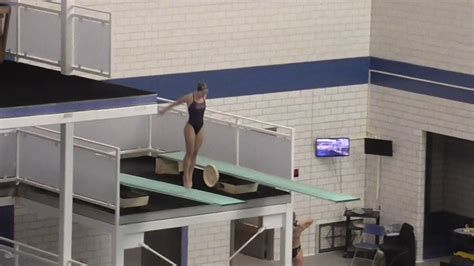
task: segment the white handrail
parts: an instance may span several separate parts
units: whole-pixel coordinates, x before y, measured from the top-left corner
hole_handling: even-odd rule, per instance
[[[259,123],[275,127],[291,130],[291,128],[285,126],[272,123],[259,120],[242,116],[229,113],[216,110],[208,108],[206,108],[206,111],[208,111],[212,113],[218,114],[231,117],[234,118],[251,121],[252,122]],[[163,101],[171,103],[175,101],[172,100],[166,99],[165,98],[157,97],[157,99]],[[180,111],[181,113],[181,110],[177,110],[175,111]]]
[[[105,151],[103,151],[89,147],[84,146],[79,144],[74,144],[74,148],[75,147],[85,150],[91,151],[98,154],[99,155],[103,155],[103,156],[115,158],[116,157],[114,153],[112,153],[116,151],[111,151],[110,153]],[[34,136],[52,141],[58,143],[62,142],[61,141],[52,137],[42,135],[38,133],[24,130],[19,130],[19,132],[23,133],[29,135],[27,134]]]
[[[161,254],[154,250],[146,244],[144,243],[140,243],[140,247],[142,247],[153,253],[155,255],[159,257],[164,260],[170,264],[174,266],[178,265],[172,261]]]
[[[417,78],[409,76],[398,74],[390,72],[383,71],[370,69],[369,72],[379,73],[382,74],[398,77],[409,79],[413,80],[418,81],[429,83],[439,85],[456,88],[459,89],[471,91],[474,91],[474,88],[470,88],[468,87],[462,86],[446,83],[429,80],[420,78]]]
[[[19,179],[16,177],[0,177],[0,183],[6,183],[17,182]]]
[[[266,230],[266,228],[265,226],[261,226],[256,233],[248,240],[235,252],[230,256],[229,261],[230,261],[239,253],[254,239],[259,235]]]
[[[97,22],[106,24],[110,23],[110,20],[108,19],[102,19],[89,16],[77,14],[72,14],[71,17],[75,17],[79,19],[83,19]],[[80,68],[82,68],[81,66]]]
[[[37,62],[53,66],[59,66],[59,64],[57,61],[53,60],[45,59],[33,56],[26,53],[22,53],[17,50],[16,52],[12,52],[10,49],[6,51],[19,58]],[[18,33],[17,35],[19,35]]]
[[[215,110],[213,109],[206,108],[206,111],[210,111],[209,112],[218,114],[234,118],[240,118],[238,119],[246,120],[252,122],[258,123],[275,127],[284,129],[292,131],[291,130],[293,129],[290,127],[284,126],[272,123],[259,120],[242,116],[224,112]],[[172,100],[160,97],[157,97],[157,100],[170,103],[175,102]]]
[[[72,8],[74,8],[86,10],[94,12],[101,13],[109,15],[109,18],[110,20],[111,12],[103,11],[104,10],[99,10],[95,9],[82,6],[75,5],[71,5]]]
[[[45,255],[53,257],[56,259],[58,258],[58,255],[44,250],[42,250],[26,244],[0,236],[0,241],[2,241],[7,242],[16,246],[23,247],[27,248],[36,252],[41,253]],[[53,261],[46,258],[39,257],[38,255],[30,254],[24,251],[19,251],[17,252],[21,252],[30,256],[35,257],[41,260],[45,260],[56,264],[57,262],[58,261]],[[68,262],[73,263],[74,263],[81,266],[87,266],[87,264],[82,263],[78,261],[72,259]]]
[[[237,122],[228,121],[224,121],[216,118],[207,116],[207,117],[203,118],[207,121],[211,121],[222,124],[225,124],[236,128],[247,129],[267,134],[275,135],[276,136],[288,137],[292,134],[288,133],[279,132],[263,128],[254,127],[254,126],[238,124]],[[168,112],[174,112],[183,115],[183,116],[187,114],[186,110],[173,109]],[[236,120],[245,119],[249,120],[251,119],[243,118],[236,118]],[[227,114],[233,118],[234,118],[232,114]],[[279,127],[281,126],[276,126]]]
[[[44,1],[48,3],[60,5],[62,3],[60,2],[56,2],[52,0],[46,0]]]
[[[77,136],[74,136],[74,139],[80,140],[86,142],[100,146],[106,147],[115,150],[120,150],[120,148],[115,146],[92,140]],[[34,126],[34,128],[35,128],[49,132],[53,133],[60,134],[60,132],[54,130],[39,126]]]
[[[21,247],[25,247],[37,252],[45,254],[49,256],[56,257],[59,255],[53,253],[36,248],[32,246],[27,245],[20,242],[15,241],[4,237],[0,237],[0,240],[3,241],[20,246]]]
[[[40,183],[29,179],[26,177],[18,177],[17,179],[21,182],[27,184],[40,188],[53,192],[59,193],[60,191],[58,188]],[[116,209],[115,205],[110,203],[98,200],[84,196],[77,194],[73,194],[73,197],[77,199],[97,205],[111,209]]]
[[[13,252],[9,251],[10,250],[0,248],[0,252],[4,252],[5,254],[5,258],[12,258],[14,257]]]
[[[16,5],[20,7],[21,7],[39,10],[42,11],[52,13],[59,15],[61,11],[49,8],[41,7],[28,4],[22,3],[13,2],[9,2],[9,4]]]

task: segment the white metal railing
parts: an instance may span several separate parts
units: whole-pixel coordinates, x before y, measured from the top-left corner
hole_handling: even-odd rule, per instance
[[[115,151],[115,150],[119,149],[118,147],[114,146],[104,143],[88,139],[76,136],[74,136],[74,139],[93,144],[109,148]],[[60,134],[60,132],[55,130],[39,126],[35,126],[33,127],[47,132],[48,132],[56,134]]]
[[[474,88],[473,88],[462,86],[446,83],[429,80],[420,78],[413,77],[395,73],[377,70],[369,69],[369,74],[372,73],[376,73],[393,76],[412,80],[424,82],[438,85],[450,87],[469,91],[474,91]],[[371,82],[370,77],[370,76],[369,77],[369,83]]]
[[[140,247],[144,248],[160,258],[168,263],[173,266],[174,266],[178,265],[163,255],[153,249],[146,244],[144,243],[140,243]]]
[[[108,152],[77,144],[75,142],[74,147],[81,149],[90,151],[98,155],[99,155],[111,158],[116,158],[117,162],[117,167],[119,167],[120,153],[120,149],[116,147],[87,139],[78,137],[74,137],[74,139],[109,148],[109,149],[113,149],[113,152]],[[23,183],[27,184],[50,191],[58,193],[60,192],[59,188],[58,188],[35,181],[28,177],[20,176],[19,171],[20,165],[18,155],[19,157],[19,142],[21,138],[17,137],[17,174],[16,179]],[[119,209],[116,205],[109,202],[99,200],[88,197],[78,194],[73,194],[73,197],[80,200],[115,210]],[[34,136],[54,142],[60,144],[60,139],[38,133],[25,130],[17,130],[17,134],[21,133]],[[57,134],[59,137],[60,133],[59,132],[49,129],[41,127],[33,127],[47,132]],[[117,178],[116,182],[118,182],[118,173],[116,178]]]
[[[108,157],[111,157],[115,158],[117,154],[107,152],[90,147],[89,147],[75,143],[74,142],[74,147],[76,147],[80,149],[91,151],[97,154]],[[60,143],[60,139],[49,136],[43,135],[39,133],[20,129],[18,131],[23,133],[52,141],[56,143]],[[87,141],[96,145],[100,145],[100,143],[92,141]],[[74,139],[78,139],[78,137],[74,137]],[[81,138],[80,140],[86,140],[82,138]],[[57,132],[55,133],[59,134],[61,133]],[[106,145],[110,147],[112,146]]]
[[[57,265],[58,261],[58,255],[50,252],[46,251],[40,249],[20,242],[3,237],[0,237],[0,242],[5,242],[10,244],[14,246],[9,250],[4,248],[0,250],[8,251],[9,255],[11,254],[12,256],[17,257],[21,254],[26,256],[31,257],[43,262],[53,265]],[[87,266],[87,264],[80,262],[76,260],[69,260],[69,265]],[[31,251],[29,252],[21,250],[22,248]],[[31,252],[34,252],[42,255],[37,255],[32,253]]]
[[[288,170],[288,174],[278,173],[281,175],[291,177],[293,176],[294,144],[294,129],[290,127],[246,117],[215,110],[214,109],[206,108],[205,120],[228,126],[235,129],[235,143],[233,143],[235,151],[235,156],[232,163],[239,165],[245,164],[241,157],[241,140],[242,138],[241,133],[245,130],[261,133],[277,138],[283,138],[284,141],[289,143],[291,151],[291,169]],[[187,116],[187,111],[183,108],[175,108],[169,111],[182,116]],[[157,97],[157,101],[169,104],[175,101],[161,97]],[[269,171],[269,169],[256,169],[264,172]],[[157,108],[163,108],[163,105],[159,104]],[[161,152],[158,150],[152,150],[152,151]],[[151,132],[149,137],[151,140]]]
[[[25,51],[22,47],[22,38],[28,34],[27,28],[21,22],[23,17],[30,15],[24,11],[33,10],[42,13],[57,16],[58,20],[57,26],[61,27],[59,23],[62,14],[60,2],[49,0],[40,2],[46,4],[52,4],[54,8],[29,4],[18,2],[5,2],[15,8],[16,16],[14,23],[10,23],[11,30],[9,38],[15,38],[15,47],[7,47],[6,52],[14,56],[16,60],[23,59],[49,65],[56,67],[60,67],[61,61],[59,50],[52,51],[54,45],[39,50],[48,51],[49,56],[35,54],[35,51]],[[72,62],[72,69],[78,71],[90,74],[106,77],[111,77],[112,53],[112,29],[112,14],[108,12],[80,6],[72,5],[70,18],[71,17],[70,23],[74,23],[75,19],[81,22],[93,22],[108,26],[108,34],[107,43],[99,43],[107,48],[107,58],[102,55],[96,57],[104,60],[94,59],[98,62],[91,64],[90,61],[84,60],[80,55],[82,63],[76,63]],[[38,38],[28,38],[34,40],[38,40],[37,46],[43,45],[44,36],[38,36]],[[77,38],[78,40],[83,41],[83,37],[73,36],[73,40]],[[30,33],[40,34],[30,28]],[[75,47],[73,54],[80,48]],[[87,41],[97,41],[92,39]],[[84,48],[81,51],[85,53]],[[61,40],[54,40],[59,42]],[[55,55],[53,58],[51,54]],[[29,45],[31,49],[31,43]],[[88,52],[93,53],[93,51]]]
[[[23,3],[13,2],[9,2],[8,4],[17,6],[22,7],[25,9],[33,9],[43,11],[48,13],[52,13],[58,15],[62,12],[61,11],[55,9],[42,7],[29,4]],[[48,3],[53,3],[54,5],[54,2],[50,2]]]
[[[257,232],[248,239],[242,246],[229,257],[229,261],[233,261],[231,260],[238,254],[259,235],[265,231],[267,227],[263,226],[259,228],[258,228]]]
[[[27,52],[22,52],[21,45],[21,35],[20,31],[21,27],[21,19],[22,9],[27,10],[34,10],[41,11],[45,13],[49,13],[53,15],[60,16],[60,10],[38,6],[33,5],[19,2],[7,2],[7,4],[16,7],[16,20],[14,24],[10,22],[10,26],[15,25],[16,27],[14,31],[10,30],[9,35],[14,32],[16,34],[15,39],[15,46],[16,46],[14,51],[10,48],[7,47],[6,51],[14,56],[15,56],[16,60],[21,59],[25,59],[40,63],[54,66],[59,67],[59,57],[56,60],[44,58],[38,56],[32,55]],[[54,2],[46,2],[44,3],[57,4]],[[12,38],[13,36],[8,36],[8,38]]]
[[[73,64],[72,68],[75,70],[80,71],[91,74],[107,77],[111,77],[112,53],[112,17],[112,13],[95,9],[80,6],[76,5],[72,5],[73,14],[71,16],[72,20],[75,18],[81,21],[87,21],[99,23],[103,25],[108,25],[110,29],[108,39],[108,70],[100,69],[94,69],[90,67],[84,66],[80,64]],[[96,17],[101,15],[106,17],[104,18]],[[87,14],[79,14],[82,12],[89,13]],[[88,14],[94,14],[95,16]]]
[[[18,180],[23,183],[34,186],[38,188],[39,188],[53,192],[58,193],[60,192],[60,189],[52,186],[47,185],[31,180],[28,178],[23,177],[19,177]],[[81,201],[87,202],[100,206],[112,209],[115,209],[115,205],[110,203],[83,196],[78,194],[73,193],[73,197],[76,199],[83,200]]]
[[[215,122],[224,123],[228,125],[244,129],[248,129],[253,130],[272,135],[286,137],[290,137],[293,129],[290,127],[284,126],[277,124],[263,121],[238,115],[233,114],[220,111],[208,108],[206,108],[206,113],[205,120],[210,120]],[[244,122],[254,123],[264,125],[268,127],[279,128],[287,131],[286,133],[252,126],[241,124]],[[228,118],[235,121],[231,121],[215,118],[211,116],[215,114],[220,115]],[[175,101],[161,97],[157,97],[157,100],[167,103],[172,103]],[[186,110],[172,109],[176,112],[186,115]]]

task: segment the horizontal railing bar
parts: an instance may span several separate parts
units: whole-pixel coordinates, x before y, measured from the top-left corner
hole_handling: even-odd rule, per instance
[[[120,150],[120,148],[118,147],[107,144],[92,140],[77,136],[74,136],[74,140],[75,139],[87,142],[112,149],[115,150]],[[60,134],[60,132],[54,130],[39,126],[35,126],[34,128],[36,128],[53,133]]]
[[[104,77],[110,77],[110,72],[104,72],[97,70],[92,70],[88,68],[80,67],[76,65],[75,65],[71,68],[74,70],[79,71],[90,74],[95,75],[101,76]]]
[[[468,87],[462,86],[446,83],[429,80],[420,78],[413,77],[395,73],[377,70],[370,69],[369,72],[379,73],[382,74],[399,77],[413,80],[418,81],[439,85],[461,89],[470,91],[474,91],[474,88],[470,88]]]
[[[33,9],[47,12],[52,13],[59,15],[61,12],[62,11],[43,7],[41,7],[32,5],[23,3],[8,2],[14,5],[16,5],[20,7],[29,8]]]
[[[77,14],[72,14],[71,17],[75,17],[81,19],[89,20],[97,22],[106,24],[110,24],[110,20],[96,18],[89,16]]]
[[[59,66],[59,63],[56,61],[45,59],[29,55],[26,53],[21,53],[17,51],[16,52],[8,51],[6,51],[10,54],[19,58],[25,59],[41,63],[46,64],[57,67]]]
[[[209,112],[218,114],[231,117],[249,121],[263,124],[271,126],[285,129],[290,130],[293,128],[289,127],[288,127],[272,123],[259,120],[242,116],[224,112],[215,110],[213,109],[206,108],[206,111],[210,111]],[[157,101],[158,100],[170,103],[175,102],[172,100],[160,97],[157,97]]]
[[[110,203],[94,199],[84,196],[76,194],[73,194],[73,197],[77,199],[81,200],[94,204],[111,209],[116,209],[115,205]],[[47,185],[28,179],[29,178],[20,177],[19,180],[24,183],[37,187],[50,191],[59,193],[60,191],[59,189],[52,186]]]
[[[103,151],[89,147],[84,146],[79,144],[74,144],[74,148],[75,147],[85,150],[91,151],[98,154],[109,157],[115,158],[115,155],[111,153]],[[58,143],[62,142],[61,141],[52,137],[42,135],[38,133],[22,130],[18,130],[23,133],[28,134],[42,138]]]
[[[71,5],[71,7],[81,9],[95,12],[100,13],[106,14],[110,16],[111,14],[111,12],[104,11],[95,9],[82,6],[75,5]]]

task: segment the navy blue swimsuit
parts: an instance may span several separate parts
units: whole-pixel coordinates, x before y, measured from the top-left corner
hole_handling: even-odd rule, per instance
[[[196,135],[198,134],[202,127],[204,122],[203,120],[206,107],[205,99],[203,103],[199,103],[195,102],[194,97],[194,92],[193,95],[193,101],[188,107],[189,118],[188,122],[193,128]]]

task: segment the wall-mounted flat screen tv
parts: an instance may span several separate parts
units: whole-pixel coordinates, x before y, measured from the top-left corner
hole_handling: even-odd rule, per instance
[[[350,146],[350,138],[318,138],[315,143],[316,149],[316,157],[338,157],[349,156]]]

